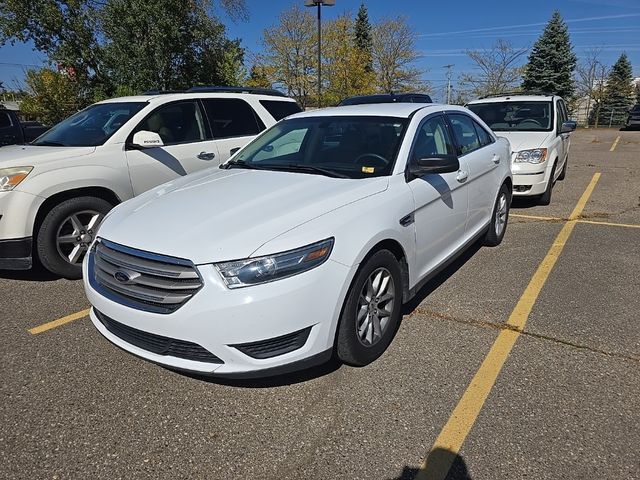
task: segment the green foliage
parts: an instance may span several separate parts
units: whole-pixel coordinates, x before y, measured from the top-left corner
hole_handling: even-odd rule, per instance
[[[368,14],[365,4],[361,3],[356,17],[354,29],[355,40],[355,44],[362,54],[367,72],[373,72],[372,57],[372,48],[371,25],[368,18]]]
[[[542,34],[534,45],[525,68],[522,87],[527,91],[542,91],[556,94],[568,99],[573,95],[574,87],[572,76],[577,60],[572,48],[567,28],[559,12],[555,11],[546,26]]]
[[[21,100],[21,110],[26,114],[37,118],[45,124],[54,125],[84,106],[78,100],[77,83],[64,74],[50,69],[43,69],[39,70],[27,70],[25,81],[28,88],[28,95]]]
[[[250,70],[249,76],[245,84],[250,87],[263,88],[272,88],[271,82],[269,79],[269,75],[267,67],[258,64],[254,64]]]
[[[601,125],[623,125],[627,117],[627,111],[634,105],[635,97],[635,91],[633,83],[632,67],[627,56],[624,52],[613,66],[607,78],[604,89],[604,93],[601,105],[598,111],[598,123]]]

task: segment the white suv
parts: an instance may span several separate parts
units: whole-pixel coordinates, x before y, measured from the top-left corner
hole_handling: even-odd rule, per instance
[[[562,98],[554,95],[535,95],[513,94],[514,95],[493,96],[470,102],[467,107],[481,118],[494,132],[510,141],[512,149],[512,165],[514,181],[514,196],[535,196],[540,204],[546,205],[550,203],[553,186],[556,180],[563,180],[566,174],[570,144],[570,133],[576,129],[576,122],[569,121],[567,108]]]
[[[335,351],[345,363],[364,366],[382,354],[391,341],[401,316],[401,307],[430,278],[478,238],[488,245],[498,245],[505,234],[512,188],[508,141],[496,138],[479,118],[463,107],[396,103],[338,107],[298,114],[281,121],[237,153],[221,169],[204,171],[167,183],[116,207],[105,219],[84,263],[84,283],[94,325],[109,341],[138,356],[177,369],[217,375],[263,375],[284,368],[297,368],[325,360]]]
[[[81,262],[102,218],[115,205],[160,184],[195,171],[223,163],[237,150],[266,128],[287,115],[301,111],[296,102],[273,90],[220,87],[195,87],[185,92],[161,94],[154,92],[139,96],[113,99],[95,104],[68,118],[27,146],[8,146],[0,148],[0,269],[27,269],[31,267],[34,253],[45,268],[66,278],[80,278]]]

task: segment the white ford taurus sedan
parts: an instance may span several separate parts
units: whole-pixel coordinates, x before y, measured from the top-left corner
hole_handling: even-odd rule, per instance
[[[421,286],[474,241],[497,246],[505,234],[512,191],[509,143],[495,136],[479,118],[463,107],[398,103],[340,107],[295,114],[267,130],[218,169],[206,170],[166,183],[116,207],[106,217],[84,263],[84,280],[94,326],[110,341],[133,354],[174,369],[235,377],[267,375],[320,363],[335,355],[346,364],[363,366],[378,358],[390,344],[401,318],[401,308]]]

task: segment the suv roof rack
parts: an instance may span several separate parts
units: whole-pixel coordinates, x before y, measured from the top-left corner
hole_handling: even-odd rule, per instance
[[[240,93],[257,94],[274,96],[287,97],[284,93],[274,89],[263,88],[247,87],[217,86],[194,86],[185,91],[188,92],[213,93]]]
[[[510,92],[505,92],[490,94],[480,97],[480,99],[499,97],[507,96],[520,95],[532,95],[551,96],[556,95],[550,92],[540,91],[508,91]]]
[[[162,90],[153,89],[142,92],[142,95],[157,95],[170,94],[181,93],[185,93],[185,90]]]

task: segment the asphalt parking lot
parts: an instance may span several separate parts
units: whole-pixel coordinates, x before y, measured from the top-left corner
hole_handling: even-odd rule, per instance
[[[550,207],[515,202],[504,243],[496,248],[473,248],[421,292],[416,302],[406,306],[404,320],[389,350],[376,363],[362,369],[333,365],[269,380],[235,382],[198,379],[169,371],[123,352],[101,337],[84,314],[88,306],[80,283],[52,278],[44,274],[0,272],[0,317],[2,388],[0,447],[0,477],[10,479],[140,478],[383,479],[440,478],[459,479],[640,479],[640,141],[640,132],[605,130],[580,130],[573,135],[567,180],[557,183]]]

